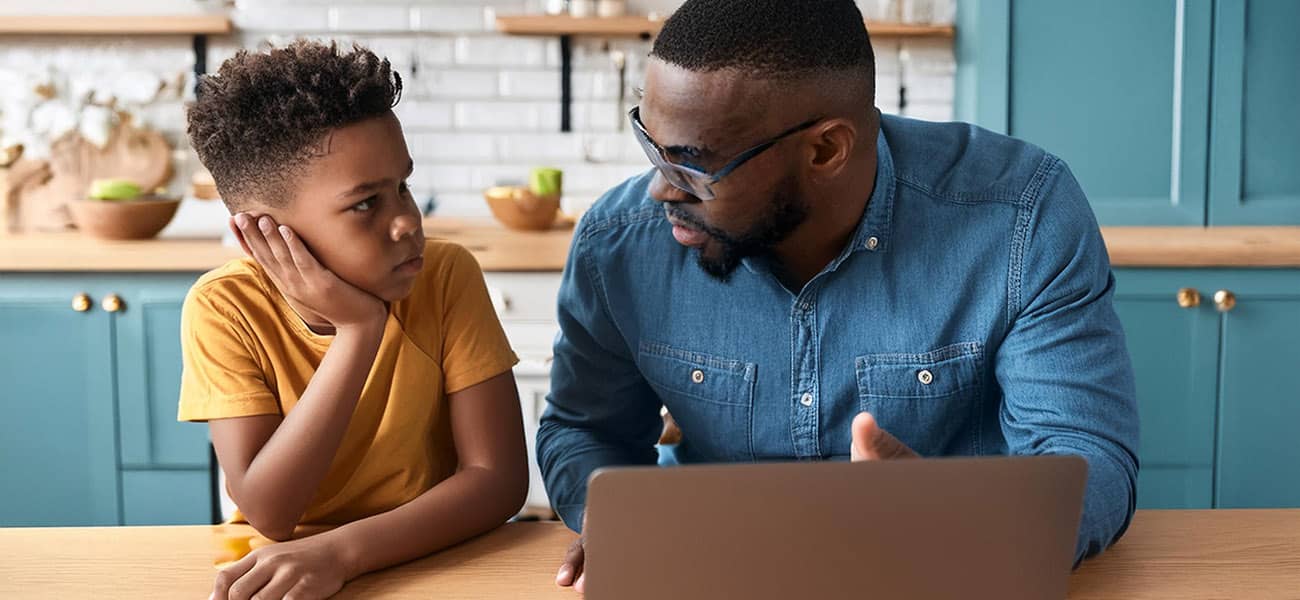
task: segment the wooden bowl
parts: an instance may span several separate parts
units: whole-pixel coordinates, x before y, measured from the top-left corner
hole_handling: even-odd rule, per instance
[[[137,200],[121,201],[82,200],[73,202],[68,205],[74,223],[79,230],[93,237],[114,240],[148,239],[154,237],[166,227],[176,213],[180,203],[180,199],[146,197]]]
[[[546,231],[554,227],[560,212],[560,195],[539,196],[524,187],[495,187],[486,191],[484,195],[494,217],[509,229],[535,231]]]

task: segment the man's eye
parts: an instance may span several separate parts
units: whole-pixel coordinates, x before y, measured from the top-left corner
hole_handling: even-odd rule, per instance
[[[354,212],[366,212],[373,208],[374,198],[368,198],[351,206],[349,209]]]

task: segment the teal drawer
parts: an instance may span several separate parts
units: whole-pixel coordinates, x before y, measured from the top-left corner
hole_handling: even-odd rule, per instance
[[[211,524],[213,515],[211,477],[209,470],[123,470],[122,475],[123,525],[202,525]]]

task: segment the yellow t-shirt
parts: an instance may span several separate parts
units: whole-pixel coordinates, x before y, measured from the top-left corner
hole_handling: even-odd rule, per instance
[[[429,240],[425,248],[425,267],[408,297],[391,305],[382,341],[347,430],[329,470],[300,522],[304,524],[342,524],[384,512],[409,502],[456,472],[457,460],[450,425],[447,396],[510,370],[518,361],[495,314],[479,266],[468,250],[449,242]],[[185,300],[182,317],[183,370],[178,419],[195,421],[268,414],[285,415],[292,411],[325,355],[333,337],[314,334],[301,320],[254,260],[235,260],[199,278]]]

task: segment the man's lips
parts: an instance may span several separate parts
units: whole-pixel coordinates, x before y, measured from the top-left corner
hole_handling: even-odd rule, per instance
[[[710,237],[707,233],[694,228],[686,224],[670,215],[667,219],[673,227],[672,233],[675,239],[681,244],[688,247],[697,248],[704,246],[708,241]]]

